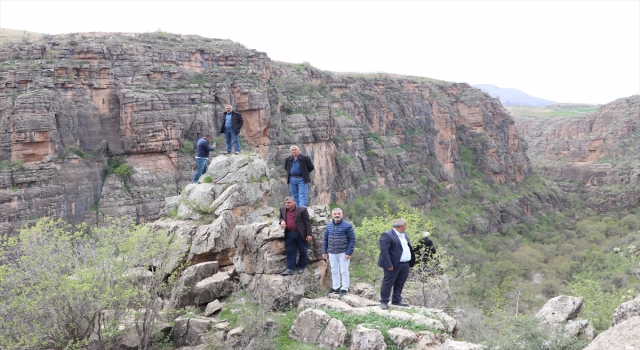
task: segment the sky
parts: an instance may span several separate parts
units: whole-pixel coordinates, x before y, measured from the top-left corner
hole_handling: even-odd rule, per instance
[[[337,72],[382,72],[425,77],[472,84],[490,84],[505,88],[516,88],[536,97],[561,102],[602,104],[640,93],[640,0],[619,1],[313,1],[58,1],[0,0],[0,27],[53,34],[76,32],[153,32],[159,30],[179,34],[197,34],[205,37],[229,39],[267,54],[273,60],[296,63],[307,62],[320,69]]]

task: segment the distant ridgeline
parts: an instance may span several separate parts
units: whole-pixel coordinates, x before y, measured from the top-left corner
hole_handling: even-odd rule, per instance
[[[500,102],[505,106],[520,106],[543,107],[553,104],[557,102],[531,96],[520,90],[512,88],[501,88],[493,85],[485,84],[477,84],[472,86],[480,89],[495,98],[499,98]]]

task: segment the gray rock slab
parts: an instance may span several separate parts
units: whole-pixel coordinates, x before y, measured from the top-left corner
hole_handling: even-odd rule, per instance
[[[584,350],[640,350],[640,316],[633,316],[621,322],[599,334]]]

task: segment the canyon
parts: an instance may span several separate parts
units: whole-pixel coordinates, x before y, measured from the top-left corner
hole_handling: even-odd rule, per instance
[[[413,206],[427,209],[435,203],[434,188],[455,190],[460,178],[468,176],[459,164],[462,147],[475,152],[478,167],[489,182],[515,185],[531,175],[531,167],[513,119],[499,101],[466,84],[384,74],[340,74],[322,71],[307,65],[272,61],[267,55],[230,41],[157,32],[153,33],[93,33],[53,35],[29,42],[7,44],[0,47],[0,157],[4,164],[0,173],[0,233],[6,234],[43,216],[57,216],[72,222],[98,223],[107,216],[127,216],[140,223],[158,219],[166,197],[177,196],[192,177],[193,151],[186,146],[208,132],[217,133],[224,104],[230,104],[243,115],[245,122],[241,135],[244,151],[256,152],[268,162],[274,182],[272,201],[277,204],[287,192],[283,162],[291,145],[299,145],[303,153],[311,156],[316,166],[310,193],[311,204],[343,203],[385,187],[409,198]],[[106,167],[116,158],[134,168],[130,177],[119,177]]]

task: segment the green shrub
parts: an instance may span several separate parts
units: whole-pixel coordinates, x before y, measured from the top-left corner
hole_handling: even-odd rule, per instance
[[[180,147],[180,152],[188,155],[193,153],[194,151],[194,143],[191,141],[188,140],[184,141],[181,148]]]
[[[208,175],[203,178],[203,183],[212,183],[213,181],[212,177],[209,175]]]
[[[115,174],[121,178],[127,178],[133,175],[134,171],[133,167],[129,164],[121,164],[121,165],[117,167],[114,171]]]
[[[103,226],[91,229],[85,224],[72,226],[59,219],[42,218],[33,226],[20,230],[19,235],[14,237],[3,237],[0,258],[0,343],[4,348],[75,349],[88,347],[92,334],[97,336],[90,341],[95,348],[114,348],[117,339],[135,327],[141,344],[146,344],[151,340],[153,327],[161,305],[156,302],[157,296],[167,292],[166,277],[171,271],[182,239],[145,226],[137,226],[123,220],[109,221]],[[156,273],[148,273],[147,267],[153,263]],[[139,276],[144,276],[143,283]]]

